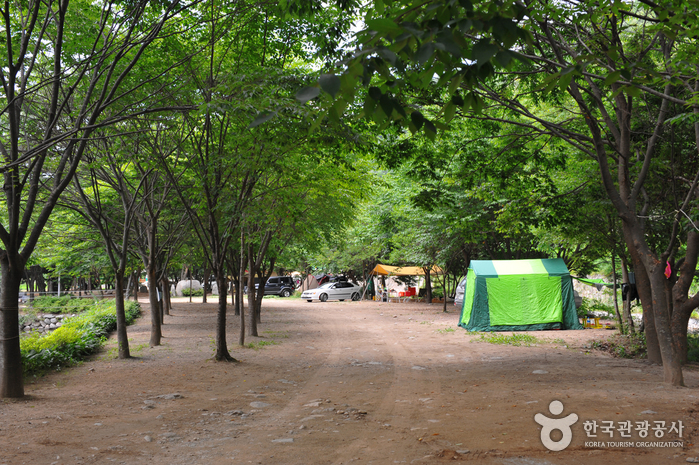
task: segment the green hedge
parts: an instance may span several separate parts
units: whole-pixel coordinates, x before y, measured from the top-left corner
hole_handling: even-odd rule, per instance
[[[116,329],[116,319],[115,302],[111,300],[105,300],[92,304],[90,309],[75,317],[64,320],[63,325],[45,336],[35,333],[21,340],[20,344],[23,367],[25,375],[36,374],[52,369],[58,369],[76,364],[88,355],[92,354],[103,344],[110,332]],[[140,313],[140,304],[128,300],[125,304],[126,320],[130,325]]]
[[[190,292],[191,292],[191,296],[203,296],[204,294],[204,290],[202,289],[191,289],[187,287],[183,288],[182,288],[181,292],[183,296],[190,296]]]

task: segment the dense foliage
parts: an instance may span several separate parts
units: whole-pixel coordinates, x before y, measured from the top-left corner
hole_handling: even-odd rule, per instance
[[[51,369],[59,369],[76,364],[97,350],[105,341],[110,332],[115,331],[117,322],[114,301],[110,300],[103,300],[92,304],[90,308],[76,316],[65,320],[63,325],[46,335],[35,333],[21,339],[20,343],[23,367],[25,375],[41,373]],[[129,300],[126,305],[127,324],[131,324],[140,313],[140,307],[138,303]]]

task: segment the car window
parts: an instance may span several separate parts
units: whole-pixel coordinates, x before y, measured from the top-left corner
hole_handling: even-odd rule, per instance
[[[318,287],[322,289],[328,289],[332,287],[334,283],[328,283],[330,282],[326,283],[325,283]]]

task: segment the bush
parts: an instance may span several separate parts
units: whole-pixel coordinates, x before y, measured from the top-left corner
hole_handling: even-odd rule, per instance
[[[609,338],[605,341],[595,341],[591,343],[591,348],[607,352],[615,357],[624,358],[646,358],[647,354],[645,337],[643,333],[637,333],[633,335],[616,335]]]
[[[608,305],[597,299],[593,299],[583,298],[582,305],[577,309],[578,317],[584,317],[588,314],[594,314],[598,316],[603,316],[607,317],[610,316],[614,317],[614,307]]]
[[[23,367],[25,375],[36,374],[52,369],[59,369],[63,367],[74,365],[90,354],[94,353],[102,344],[110,332],[116,328],[116,317],[115,304],[113,300],[106,300],[92,304],[90,309],[75,317],[64,320],[64,324],[47,335],[34,334],[22,339],[20,344]],[[140,312],[140,307],[138,303],[129,300],[125,304],[126,322],[131,325]]]
[[[191,289],[187,287],[182,289],[182,292],[181,290],[183,296],[190,296],[190,292],[191,292],[191,296],[201,296],[205,295],[203,289]]]
[[[33,300],[31,304],[34,310],[38,312],[59,314],[60,313],[81,313],[90,309],[96,302],[98,301],[92,298],[75,298],[69,295],[60,297],[50,296],[39,297]]]

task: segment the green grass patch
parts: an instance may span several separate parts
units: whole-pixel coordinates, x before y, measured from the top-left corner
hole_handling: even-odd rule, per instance
[[[641,359],[646,358],[647,353],[645,337],[643,333],[637,333],[633,335],[624,335],[616,334],[604,340],[598,341],[594,341],[590,344],[592,349],[600,350],[606,352],[615,357],[622,358]]]
[[[687,334],[688,350],[688,361],[693,362],[699,362],[699,335],[695,334]]]
[[[274,339],[275,338],[288,338],[289,336],[287,331],[263,331],[263,334],[265,334]]]
[[[526,346],[528,347],[543,342],[531,334],[515,333],[511,335],[507,335],[496,333],[488,333],[486,334],[480,334],[480,337],[476,341],[494,344],[518,346]]]
[[[258,342],[254,342],[246,344],[245,347],[256,350],[258,350],[266,346],[278,345],[280,343],[276,341],[256,341]]]
[[[60,370],[61,368],[77,364],[87,356],[93,353],[103,345],[110,332],[116,329],[116,317],[115,304],[113,300],[94,303],[90,309],[75,317],[64,320],[64,325],[45,335],[33,334],[23,338],[20,342],[21,356],[25,375],[40,374],[52,369]],[[125,305],[127,324],[131,324],[140,313],[140,307],[138,303],[129,300]]]
[[[451,333],[455,331],[455,329],[451,327],[446,327],[448,328],[438,329],[435,331],[441,334],[444,334]]]

